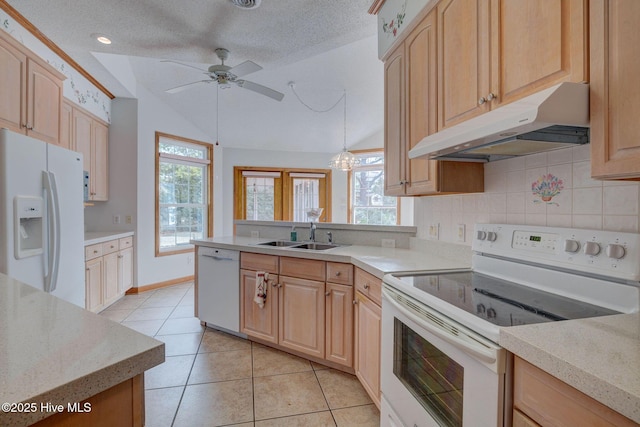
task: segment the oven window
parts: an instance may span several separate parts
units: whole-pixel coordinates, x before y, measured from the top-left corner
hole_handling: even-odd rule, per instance
[[[462,426],[463,398],[463,382],[464,368],[396,318],[394,326],[394,357],[393,372],[421,404],[441,426]]]

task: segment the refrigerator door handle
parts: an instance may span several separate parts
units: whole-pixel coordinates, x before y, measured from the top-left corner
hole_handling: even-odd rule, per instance
[[[47,263],[48,273],[45,279],[44,291],[51,293],[56,289],[59,266],[60,242],[59,229],[60,231],[60,218],[58,194],[55,176],[52,172],[43,171],[44,186],[47,194],[49,209],[47,208],[49,228],[49,250]]]

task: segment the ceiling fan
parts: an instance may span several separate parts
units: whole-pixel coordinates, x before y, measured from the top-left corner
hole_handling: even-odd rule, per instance
[[[209,66],[208,69],[203,69],[187,64],[171,60],[164,60],[161,62],[170,62],[187,67],[196,69],[208,75],[209,79],[194,82],[182,85],[166,90],[167,93],[177,93],[199,83],[209,83],[216,82],[222,88],[227,88],[232,84],[242,88],[247,89],[266,96],[278,101],[283,100],[284,94],[259,84],[239,78],[262,69],[262,67],[252,61],[248,60],[234,67],[227,66],[225,63],[229,56],[229,51],[223,48],[219,48],[214,51],[222,63]]]

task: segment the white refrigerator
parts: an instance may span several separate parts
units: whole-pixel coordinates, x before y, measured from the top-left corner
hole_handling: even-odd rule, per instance
[[[18,280],[85,308],[84,246],[83,165],[82,154],[0,128],[0,272]]]

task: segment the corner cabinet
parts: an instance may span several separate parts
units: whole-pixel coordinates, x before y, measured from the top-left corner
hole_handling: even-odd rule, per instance
[[[590,48],[591,80],[590,89],[591,127],[590,131],[591,147],[591,174],[593,178],[610,179],[640,179],[640,123],[637,119],[640,115],[640,81],[638,77],[640,70],[638,51],[640,44],[640,33],[637,26],[640,21],[640,3],[636,0],[590,0]]]
[[[482,164],[429,160],[425,158],[409,159],[407,153],[425,137],[437,131],[437,50],[436,15],[434,10],[423,18],[404,40],[388,57],[385,62],[385,195],[424,195],[444,193],[473,192],[483,192],[484,173]]]
[[[516,2],[509,0],[443,0],[437,5],[438,47],[438,131],[452,126],[561,82],[588,82],[587,0],[560,0],[552,2],[545,0],[524,0]]]
[[[3,31],[0,31],[0,95],[0,127],[5,127],[13,131],[28,135],[49,143],[58,144],[60,140],[61,123],[60,114],[62,108],[63,94],[62,82],[66,77]]]

